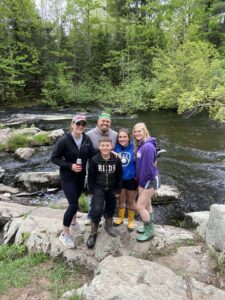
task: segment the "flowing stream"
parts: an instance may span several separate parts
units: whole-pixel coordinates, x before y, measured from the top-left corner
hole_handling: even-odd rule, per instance
[[[158,206],[156,210],[156,218],[162,223],[168,223],[168,219],[182,219],[183,212],[209,210],[210,205],[214,203],[225,203],[225,125],[221,125],[209,120],[206,115],[202,114],[188,119],[178,115],[174,112],[154,112],[150,111],[136,115],[123,117],[113,116],[112,125],[113,129],[117,130],[122,127],[132,128],[134,124],[141,121],[145,122],[152,136],[156,137],[159,146],[168,150],[158,161],[162,183],[176,186],[181,193],[181,202],[169,206]],[[19,172],[30,171],[48,171],[57,169],[49,160],[52,147],[41,147],[32,158],[29,162],[22,162],[14,159],[13,154],[5,153],[0,153],[0,166],[6,170],[6,176],[4,180],[6,184],[13,185],[14,176]],[[27,120],[27,124],[33,124],[43,130],[51,130],[61,128],[68,132],[71,118],[76,112],[75,108],[71,114],[71,110],[53,111],[46,112],[41,110],[29,111],[20,111],[20,116],[23,120]],[[5,122],[19,116],[18,112],[8,110],[0,112],[0,122]],[[87,113],[88,125],[87,130],[95,126],[98,112]],[[50,195],[52,200],[57,195]]]

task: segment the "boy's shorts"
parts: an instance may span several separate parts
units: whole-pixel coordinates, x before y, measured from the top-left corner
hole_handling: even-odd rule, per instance
[[[149,180],[146,184],[144,188],[144,189],[148,189],[146,190],[153,188],[155,190],[159,189],[161,184],[159,175],[157,175],[153,180]]]
[[[135,191],[137,189],[138,185],[135,179],[134,178],[127,180],[123,180],[122,185],[122,189],[126,189],[131,191]]]

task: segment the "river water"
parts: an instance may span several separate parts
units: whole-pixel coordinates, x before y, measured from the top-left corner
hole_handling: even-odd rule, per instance
[[[132,116],[123,117],[113,116],[112,125],[113,129],[117,130],[121,127],[126,127],[131,129],[136,122],[144,121],[149,129],[152,136],[156,137],[159,146],[168,150],[158,161],[162,183],[176,186],[181,193],[181,202],[175,205],[164,207],[165,206],[157,207],[157,218],[162,223],[167,223],[166,219],[170,218],[181,219],[183,212],[209,210],[210,205],[214,203],[225,203],[225,125],[221,125],[209,120],[207,116],[203,114],[187,119],[172,112],[159,111],[161,112],[147,112]],[[58,168],[48,161],[52,147],[41,147],[29,162],[24,162],[16,161],[12,154],[0,153],[0,164],[6,171],[5,183],[12,185],[15,174],[22,171],[46,171]],[[67,132],[70,124],[70,117],[77,111],[65,110],[59,112],[47,111],[21,111],[24,116],[29,119],[31,123],[43,130],[50,130],[62,128]],[[94,113],[87,113],[88,125],[88,130],[96,125],[97,111]],[[2,111],[0,114],[0,121],[5,121],[15,117],[15,111]],[[58,120],[51,120],[51,118],[42,118],[47,115],[51,115],[58,116]]]

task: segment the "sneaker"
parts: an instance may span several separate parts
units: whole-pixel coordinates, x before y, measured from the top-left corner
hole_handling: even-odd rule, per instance
[[[63,235],[63,234],[62,232],[59,238],[59,239],[63,244],[66,248],[75,248],[75,245],[73,241],[69,235]]]
[[[85,232],[85,229],[80,223],[76,222],[75,224],[71,224],[70,227],[74,230],[82,234]]]
[[[87,218],[85,221],[85,225],[88,226],[90,226],[92,222],[90,218]]]

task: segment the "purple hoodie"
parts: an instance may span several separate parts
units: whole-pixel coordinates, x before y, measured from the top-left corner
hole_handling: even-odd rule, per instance
[[[136,173],[139,186],[143,187],[144,188],[148,181],[154,179],[154,177],[158,175],[158,170],[154,163],[155,163],[156,159],[156,139],[152,137],[149,137],[145,142],[141,141],[139,144],[137,151],[136,160]]]

